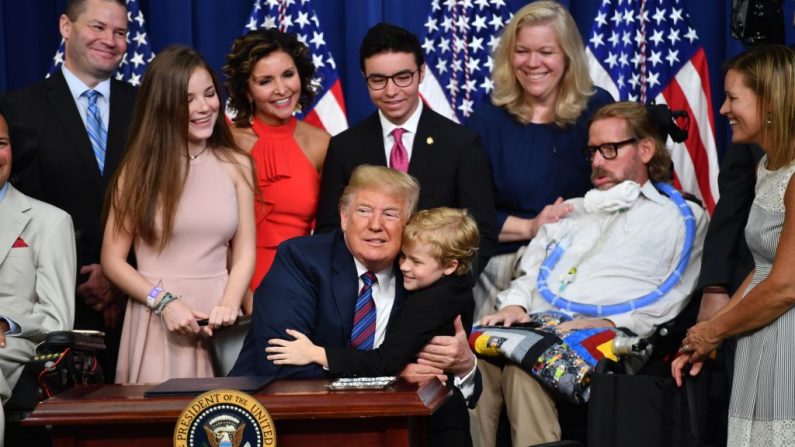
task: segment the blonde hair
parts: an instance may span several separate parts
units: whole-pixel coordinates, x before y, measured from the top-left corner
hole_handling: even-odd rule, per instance
[[[659,138],[660,132],[659,126],[644,104],[633,102],[618,102],[602,106],[592,117],[589,125],[596,121],[611,118],[616,118],[624,120],[629,134],[626,138],[649,139],[653,142],[655,150],[653,156],[646,165],[650,179],[659,182],[671,182],[671,172],[672,158],[664,142]]]
[[[418,201],[420,187],[418,181],[410,175],[386,167],[363,164],[358,166],[353,170],[348,184],[344,190],[339,202],[340,209],[346,208],[358,192],[365,189],[377,191],[404,198],[406,202],[406,217],[410,216],[415,209]]]
[[[403,246],[413,246],[419,242],[430,246],[432,255],[443,267],[456,259],[459,263],[455,271],[455,275],[464,275],[469,271],[479,244],[479,231],[476,223],[466,210],[442,207],[418,211],[412,216],[403,232],[402,242]]]
[[[780,167],[786,165],[795,160],[795,87],[795,51],[783,45],[762,45],[740,54],[726,64],[725,71],[734,70],[741,74],[745,85],[758,96],[758,113],[763,124],[761,132],[768,158],[774,167]]]
[[[553,113],[553,122],[559,127],[573,124],[586,108],[588,100],[595,92],[589,75],[583,42],[573,18],[567,10],[557,2],[545,0],[531,3],[520,9],[503,30],[499,45],[494,54],[494,68],[492,72],[494,90],[491,96],[492,104],[503,107],[521,123],[526,124],[531,121],[533,106],[526,101],[523,88],[515,77],[512,61],[516,46],[516,37],[521,28],[526,26],[549,25],[553,30],[565,56],[566,66],[558,88],[558,96]]]

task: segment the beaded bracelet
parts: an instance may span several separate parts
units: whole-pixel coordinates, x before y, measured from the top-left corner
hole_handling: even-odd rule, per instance
[[[162,299],[158,302],[156,306],[154,307],[153,312],[156,315],[161,315],[164,309],[167,305],[173,301],[179,299],[168,292],[166,292]]]

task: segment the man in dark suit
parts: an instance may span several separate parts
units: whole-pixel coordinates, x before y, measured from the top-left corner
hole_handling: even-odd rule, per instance
[[[363,277],[375,276],[376,280],[370,286],[376,312],[374,323],[373,347],[380,346],[394,306],[400,306],[404,292],[400,275],[395,262],[401,246],[402,231],[416,203],[419,192],[417,182],[407,175],[380,166],[362,166],[355,170],[340,202],[341,230],[286,241],[279,246],[273,266],[255,292],[252,325],[231,375],[256,375],[276,377],[324,377],[328,375],[319,365],[293,366],[276,366],[266,358],[265,348],[269,339],[286,337],[286,329],[295,329],[305,334],[317,345],[327,347],[350,347],[355,324],[354,311],[365,284]],[[431,445],[437,445],[453,432],[465,435],[469,439],[468,415],[463,395],[469,396],[473,402],[478,394],[475,389],[476,362],[459,322],[455,337],[435,337],[431,342],[434,357],[431,364],[415,364],[403,372],[408,375],[439,375],[445,371],[452,374],[456,390],[453,397],[431,419]],[[453,340],[451,344],[437,343],[439,338]]]
[[[106,187],[121,160],[135,99],[135,90],[128,84],[112,79],[127,48],[127,13],[125,0],[69,0],[59,23],[60,31],[65,43],[65,61],[63,67],[49,78],[23,89],[9,93],[0,103],[10,123],[31,130],[31,141],[15,143],[20,146],[31,146],[35,158],[29,168],[18,174],[16,184],[22,192],[66,211],[71,215],[75,227],[79,273],[76,305],[75,328],[106,331],[108,348],[102,361],[107,379],[112,380],[115,370],[122,303],[122,296],[103,276],[99,263],[103,230],[101,215]]]
[[[371,100],[379,110],[357,125],[331,139],[323,169],[317,216],[317,231],[328,231],[339,226],[338,201],[355,167],[361,164],[388,166],[408,173],[419,180],[421,189],[418,205],[419,209],[443,206],[468,209],[477,222],[481,236],[481,243],[475,270],[478,274],[496,247],[496,215],[490,166],[478,136],[471,131],[434,112],[420,101],[419,86],[423,79],[425,67],[423,52],[416,36],[404,29],[388,24],[382,23],[370,28],[360,47],[360,62]]]

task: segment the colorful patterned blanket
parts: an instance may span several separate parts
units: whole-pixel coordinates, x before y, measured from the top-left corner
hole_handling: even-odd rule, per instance
[[[475,353],[484,357],[505,358],[519,365],[543,384],[569,401],[576,403],[587,403],[590,393],[590,375],[599,360],[606,358],[618,360],[613,348],[613,341],[620,332],[610,328],[585,329],[562,332],[557,327],[560,323],[571,320],[570,316],[555,312],[531,314],[531,322],[511,327],[481,326],[473,327],[469,340],[470,345]]]

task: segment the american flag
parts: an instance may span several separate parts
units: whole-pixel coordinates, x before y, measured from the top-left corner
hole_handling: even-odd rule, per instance
[[[128,31],[127,38],[127,50],[123,57],[115,78],[121,81],[125,81],[137,87],[140,83],[147,65],[155,56],[147,37],[144,17],[139,7],[137,0],[126,0],[127,6]],[[53,60],[53,64],[48,73],[47,78],[61,67],[64,61],[64,41],[62,40]]]
[[[430,14],[425,24],[425,32],[422,44],[426,57],[426,76],[420,87],[420,92],[427,104],[437,112],[457,122],[465,122],[480,102],[488,97],[494,87],[489,75],[493,65],[491,54],[499,42],[499,36],[505,24],[511,17],[510,11],[504,0],[478,0],[468,1],[446,0],[433,0]]]
[[[261,28],[277,28],[281,31],[295,34],[300,41],[309,47],[311,55],[316,71],[313,81],[320,91],[306,111],[297,116],[305,121],[325,129],[330,134],[335,135],[347,129],[348,126],[341,83],[337,74],[335,62],[327,45],[317,16],[308,0],[254,0],[253,8],[244,32]]]
[[[602,0],[587,46],[591,77],[596,85],[606,89],[617,99],[668,104],[671,109],[687,111],[690,118],[690,133],[684,144],[675,144],[669,138],[668,147],[672,150],[676,179],[683,190],[697,195],[711,213],[718,198],[717,178],[718,167],[707,60],[696,30],[689,24],[689,17],[681,0]]]

